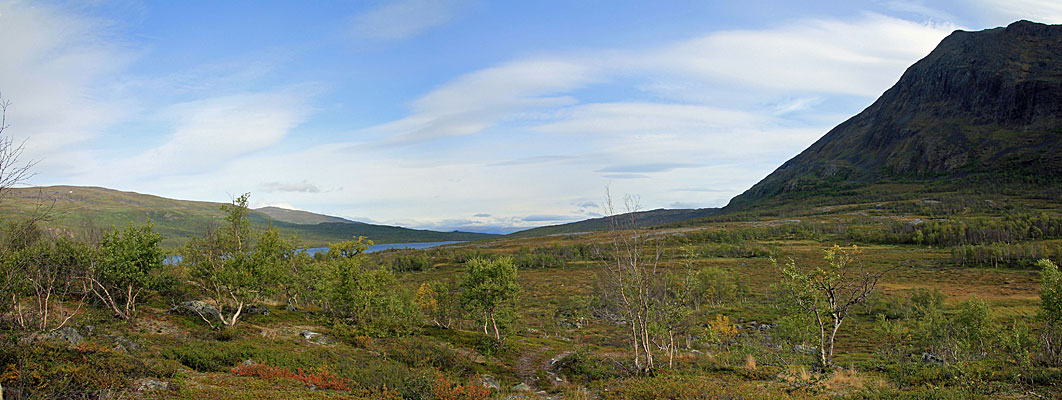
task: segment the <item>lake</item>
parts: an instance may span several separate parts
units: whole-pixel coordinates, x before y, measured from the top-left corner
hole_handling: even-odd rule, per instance
[[[451,244],[462,243],[465,241],[442,241],[440,242],[426,242],[406,243],[384,244],[374,245],[370,246],[366,252],[370,253],[393,249],[423,249]],[[166,258],[164,264],[172,265],[181,262],[181,256],[175,255]],[[317,253],[327,252],[329,248],[310,248],[305,250],[312,256]]]
[[[393,249],[423,249],[451,244],[462,243],[465,241],[442,241],[440,242],[428,242],[406,243],[384,244],[374,245],[370,246],[366,252],[370,253]],[[328,248],[310,248],[306,250],[311,255],[321,252],[327,252]]]

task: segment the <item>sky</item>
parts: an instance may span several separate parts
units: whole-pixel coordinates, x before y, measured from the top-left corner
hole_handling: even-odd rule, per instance
[[[601,216],[605,194],[638,196],[642,209],[721,207],[846,119],[863,110],[951,31],[989,29],[1022,19],[1062,24],[1062,4],[1054,0],[882,1],[550,1],[418,0],[331,2],[93,0],[89,1],[0,1],[0,96],[10,101],[4,134],[25,145],[22,161],[37,161],[28,184],[97,186],[187,200],[226,202],[249,191],[253,208],[271,205],[344,217],[358,221],[429,229],[504,232]]]

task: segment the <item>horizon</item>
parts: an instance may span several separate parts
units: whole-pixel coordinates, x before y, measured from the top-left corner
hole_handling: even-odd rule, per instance
[[[7,38],[0,93],[13,103],[7,111],[8,134],[26,143],[25,160],[39,160],[31,186],[93,186],[193,201],[227,202],[235,194],[250,192],[252,208],[275,206],[371,223],[441,231],[496,232],[559,224],[600,217],[604,188],[640,196],[645,209],[719,208],[845,120],[864,109],[953,30],[988,30],[1022,19],[1051,24],[1062,23],[1062,5],[1047,1],[978,1],[979,8],[953,2],[904,1],[723,4],[656,3],[652,5],[546,2],[530,4],[496,4],[480,1],[402,0],[361,4],[213,3],[0,3],[0,30]]]

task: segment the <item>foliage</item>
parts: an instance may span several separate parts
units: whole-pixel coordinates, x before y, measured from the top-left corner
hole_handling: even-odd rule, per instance
[[[264,379],[288,379],[302,382],[317,388],[344,391],[349,391],[353,390],[349,380],[338,376],[324,369],[316,371],[307,371],[300,368],[293,371],[284,368],[271,366],[264,364],[249,363],[238,365],[230,370],[234,375],[256,377]]]
[[[742,282],[735,275],[716,267],[710,267],[697,271],[692,277],[691,289],[694,303],[698,307],[702,304],[706,303],[713,307],[718,307],[724,303],[735,300],[741,296],[747,295],[747,286]]]
[[[1044,259],[1037,262],[1041,269],[1040,278],[1040,317],[1044,322],[1044,326],[1041,340],[1046,358],[1054,365],[1062,365],[1062,276],[1056,264],[1049,260]]]
[[[416,253],[408,255],[401,254],[394,257],[391,261],[391,269],[396,272],[425,271],[430,270],[433,266],[431,259],[426,252],[416,252]]]
[[[393,273],[386,269],[373,269],[364,265],[364,258],[358,255],[326,262],[325,267],[329,272],[323,282],[326,292],[324,304],[325,311],[334,318],[333,329],[352,335],[385,336],[399,336],[409,334],[415,331],[420,323],[418,308],[410,294],[402,290],[396,290],[397,284]]]
[[[231,327],[236,325],[245,306],[252,304],[264,296],[273,295],[291,285],[290,274],[291,270],[287,263],[288,258],[293,257],[294,249],[289,243],[280,239],[278,232],[274,226],[256,235],[252,234],[247,217],[250,211],[247,205],[249,194],[243,194],[221,208],[226,212],[225,224],[215,229],[209,229],[205,236],[192,238],[184,248],[182,263],[188,266],[192,282],[209,296],[219,311],[218,317],[223,326]],[[213,327],[213,322],[201,314],[202,319]]]
[[[812,316],[819,331],[819,357],[820,368],[831,369],[836,335],[853,306],[864,301],[875,288],[881,273],[873,274],[861,268],[856,258],[860,253],[858,248],[844,249],[836,245],[825,250],[826,267],[817,267],[807,271],[801,269],[791,260],[780,270],[782,277],[779,287],[790,300],[805,313]]]
[[[492,327],[495,340],[501,340],[501,332],[510,322],[509,315],[516,306],[516,299],[521,290],[520,286],[517,280],[517,269],[511,258],[501,258],[493,260],[477,259],[468,260],[466,273],[462,276],[460,285],[462,289],[461,302],[465,309],[475,315],[483,315],[483,333],[488,336],[488,324]],[[499,328],[499,321],[503,327]]]
[[[23,279],[22,292],[9,293],[13,298],[16,324],[22,329],[56,330],[62,327],[81,311],[87,291],[83,277],[95,255],[95,249],[83,243],[71,240],[63,236],[53,236],[42,234],[33,238],[26,238],[21,247],[10,249],[3,254],[5,270],[15,274]],[[20,297],[26,293],[34,300],[24,304]],[[65,307],[63,303],[67,301],[77,301],[77,306]]]
[[[490,397],[490,390],[475,383],[461,383],[449,378],[438,372],[432,391],[432,395],[438,400],[484,400]]]
[[[721,314],[716,314],[715,318],[708,322],[710,334],[715,341],[722,342],[728,342],[734,339],[737,335],[738,331],[735,325],[731,323],[729,317]]]
[[[127,320],[133,318],[136,308],[137,299],[141,292],[149,287],[161,269],[165,255],[159,245],[163,239],[161,235],[154,232],[151,224],[138,227],[130,225],[123,231],[115,229],[104,236],[99,247],[100,256],[98,262],[93,265],[88,274],[89,284],[93,294],[119,317]]]
[[[90,342],[77,347],[51,342],[39,342],[29,346],[8,343],[0,347],[0,381],[5,389],[17,389],[22,399],[92,398],[100,394],[125,388],[132,379],[147,376],[171,378],[175,371],[153,361],[139,359]]]

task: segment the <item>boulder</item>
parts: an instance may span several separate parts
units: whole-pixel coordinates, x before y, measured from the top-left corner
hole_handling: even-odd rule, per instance
[[[511,388],[512,391],[516,391],[525,392],[531,391],[532,389],[530,386],[525,383],[519,383]]]
[[[72,327],[67,326],[55,331],[49,333],[43,336],[47,339],[61,339],[73,345],[79,345],[86,340]]]
[[[164,381],[148,378],[142,378],[144,379],[137,380],[134,385],[137,392],[148,392],[165,391],[169,389],[169,383]]]
[[[212,322],[220,320],[220,313],[216,307],[203,301],[195,300],[181,303],[169,310],[170,313],[181,315],[201,315]]]
[[[481,377],[483,387],[488,389],[495,390],[499,390],[500,386],[496,379],[490,375],[484,373]]]
[[[266,316],[270,315],[270,311],[268,307],[264,305],[248,305],[250,306],[245,306],[242,312],[247,315],[261,315]]]
[[[944,360],[928,352],[924,352],[921,356],[921,362],[928,364],[944,364]]]

